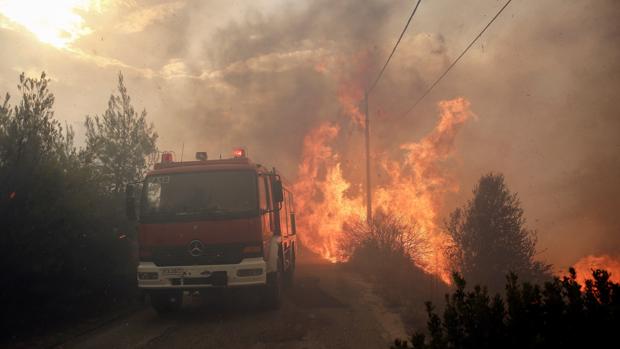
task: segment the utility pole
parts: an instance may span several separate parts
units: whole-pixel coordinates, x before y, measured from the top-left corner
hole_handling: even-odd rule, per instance
[[[364,99],[365,125],[365,139],[366,161],[366,210],[367,208],[366,218],[369,225],[372,221],[372,198],[371,187],[370,164],[370,139],[369,141],[370,133],[369,129],[370,125],[369,120],[368,97],[368,91],[366,89]]]

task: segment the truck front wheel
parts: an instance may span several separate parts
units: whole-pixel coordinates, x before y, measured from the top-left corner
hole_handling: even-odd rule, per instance
[[[156,311],[160,315],[164,315],[172,313],[177,311],[182,307],[183,293],[181,290],[176,291],[159,291],[150,293],[151,304]]]
[[[281,304],[283,285],[283,270],[282,261],[279,257],[277,264],[277,271],[273,272],[267,274],[267,285],[266,285],[264,298],[265,304],[269,309],[278,309]]]

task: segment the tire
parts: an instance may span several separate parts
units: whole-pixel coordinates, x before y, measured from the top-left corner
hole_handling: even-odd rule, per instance
[[[150,297],[152,306],[157,312],[160,316],[167,315],[173,313],[181,309],[183,298],[183,291],[162,291],[160,292],[155,292],[151,293]]]
[[[265,288],[264,302],[267,309],[279,309],[282,300],[283,286],[283,269],[282,260],[278,257],[277,267],[277,271],[275,272],[268,273],[267,278],[267,284]]]

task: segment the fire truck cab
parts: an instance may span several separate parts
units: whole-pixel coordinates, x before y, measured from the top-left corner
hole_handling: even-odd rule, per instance
[[[243,149],[233,151],[234,157],[229,159],[207,160],[206,153],[197,153],[197,161],[173,162],[171,153],[163,153],[162,160],[146,176],[138,194],[130,184],[127,188],[127,215],[138,220],[139,263],[137,269],[137,280],[139,288],[150,296],[152,306],[161,314],[180,309],[184,291],[203,291],[210,288],[255,287],[268,307],[279,307],[283,285],[292,283],[297,249],[295,215],[293,195],[275,168],[270,170],[249,160]]]

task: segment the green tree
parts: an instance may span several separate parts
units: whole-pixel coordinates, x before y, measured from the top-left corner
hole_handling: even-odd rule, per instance
[[[50,80],[44,73],[38,78],[29,78],[21,73],[18,86],[21,98],[12,106],[8,93],[0,105],[0,264],[4,267],[3,284],[8,286],[0,288],[0,305],[4,311],[0,315],[0,325],[4,330],[0,335],[0,342],[5,334],[15,335],[19,331],[36,331],[38,327],[105,308],[116,300],[127,298],[135,282],[129,244],[118,238],[116,231],[124,223],[117,212],[118,206],[99,184],[92,167],[84,164],[80,155],[73,144],[73,131],[69,128],[63,127],[54,116],[54,96],[48,88]]]
[[[0,215],[2,222],[0,250],[0,262],[13,273],[20,274],[61,272],[73,267],[68,254],[76,241],[93,232],[93,226],[103,227],[93,223],[95,214],[101,213],[100,202],[92,184],[90,171],[82,165],[73,142],[73,131],[69,128],[63,128],[54,115],[53,107],[55,98],[48,88],[49,79],[43,72],[39,78],[29,78],[21,73],[18,88],[22,96],[17,105],[11,107],[8,93],[0,109]]]
[[[499,291],[502,287],[504,277],[511,272],[518,274],[522,279],[537,282],[548,276],[550,266],[535,260],[536,248],[536,232],[525,227],[524,213],[516,193],[511,193],[505,184],[503,175],[490,173],[481,177],[478,184],[473,190],[474,197],[463,207],[453,211],[447,223],[447,229],[455,244],[449,252],[455,269],[459,269],[465,278],[477,283],[486,284],[492,291]]]
[[[606,348],[617,339],[617,330],[620,326],[620,284],[613,282],[610,278],[611,274],[604,270],[592,270],[591,276],[582,286],[577,282],[575,270],[570,267],[569,274],[561,279],[556,277],[540,285],[526,282],[520,282],[515,274],[508,275],[505,287],[505,297],[498,294],[492,297],[487,291],[486,287],[476,286],[471,290],[467,290],[465,280],[459,275],[455,273],[453,277],[455,290],[446,296],[442,315],[438,314],[430,302],[426,302],[428,319],[426,333],[415,331],[408,341],[396,340],[392,348],[434,349],[455,348],[469,349],[496,348]]]
[[[0,166],[7,167],[35,165],[42,162],[55,160],[59,161],[66,160],[76,154],[73,145],[73,131],[68,127],[63,133],[63,128],[54,117],[53,106],[55,97],[48,89],[49,80],[44,72],[39,79],[27,78],[22,72],[18,89],[22,97],[19,104],[13,107],[9,106],[10,96],[8,92],[0,109]]]
[[[86,130],[86,159],[93,164],[99,174],[101,182],[109,191],[116,193],[123,191],[126,184],[141,179],[147,169],[147,157],[156,151],[156,141],[158,137],[152,124],[148,124],[146,118],[147,114],[145,109],[139,115],[132,106],[131,100],[124,83],[123,75],[119,72],[118,81],[118,94],[110,96],[107,109],[102,116],[87,117],[85,122]]]
[[[8,257],[21,251],[13,249],[15,243],[26,243],[30,237],[37,242],[47,238],[42,232],[50,232],[62,217],[53,214],[58,206],[56,201],[63,196],[56,192],[61,186],[59,182],[64,176],[64,172],[77,165],[77,156],[73,143],[73,134],[70,128],[65,131],[55,118],[53,110],[54,96],[48,89],[49,78],[43,72],[39,79],[29,78],[22,73],[19,81],[18,90],[21,94],[21,101],[15,106],[9,105],[10,97],[8,93],[0,110],[0,212],[3,223],[3,235]]]

